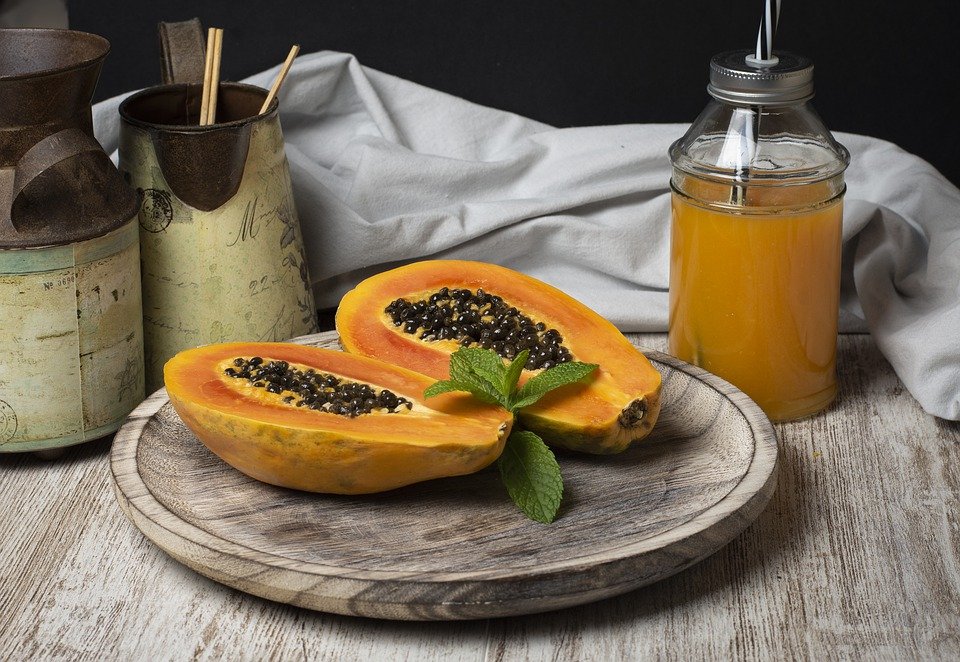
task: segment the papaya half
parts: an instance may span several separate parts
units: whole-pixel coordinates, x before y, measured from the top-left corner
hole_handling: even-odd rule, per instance
[[[659,414],[661,377],[658,371],[611,323],[563,292],[534,278],[500,266],[472,261],[421,261],[367,278],[342,298],[335,320],[343,348],[351,353],[376,358],[423,373],[438,380],[449,378],[449,355],[462,346],[490,348],[509,360],[525,348],[529,353],[521,384],[546,367],[573,360],[600,365],[590,380],[558,389],[517,414],[521,424],[553,445],[596,454],[618,453],[650,432]]]
[[[180,352],[166,363],[163,374],[169,399],[182,420],[209,449],[233,467],[258,480],[280,486],[316,492],[354,494],[379,492],[434,478],[468,474],[484,468],[499,457],[512,424],[512,416],[504,410],[477,402],[467,394],[451,393],[424,401],[423,392],[434,381],[426,376],[370,358],[288,343],[224,343],[204,346]]]

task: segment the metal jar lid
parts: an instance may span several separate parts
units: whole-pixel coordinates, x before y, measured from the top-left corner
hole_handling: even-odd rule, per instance
[[[787,52],[778,52],[773,60],[766,62],[754,60],[752,51],[740,50],[721,53],[713,57],[710,64],[710,83],[707,88],[709,94],[719,101],[739,105],[756,105],[771,106],[797,104],[813,97],[813,62],[808,58]]]

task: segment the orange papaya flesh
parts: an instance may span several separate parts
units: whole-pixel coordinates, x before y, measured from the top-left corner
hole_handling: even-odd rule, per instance
[[[500,408],[482,404],[464,394],[453,393],[425,400],[422,392],[435,380],[404,368],[342,352],[286,343],[225,343],[194,348],[175,355],[164,367],[165,384],[171,403],[183,421],[209,449],[233,467],[258,480],[280,486],[315,492],[350,494],[381,492],[428,479],[468,474],[486,467],[499,456],[512,424],[512,415]],[[343,382],[369,385],[377,393],[387,390],[396,395],[400,404],[391,411],[383,407],[352,416],[295,406],[296,394],[289,390],[273,393],[225,373],[237,358],[247,360],[259,356],[266,363],[283,361],[293,368],[334,376]]]
[[[373,357],[441,379],[449,379],[449,356],[463,344],[481,346],[464,338],[424,339],[424,335],[433,334],[421,328],[411,334],[396,316],[396,301],[427,302],[444,288],[495,295],[533,322],[558,332],[562,347],[570,353],[568,359],[600,365],[588,382],[561,387],[517,414],[522,426],[539,434],[550,444],[579,451],[602,454],[619,452],[648,435],[659,415],[661,378],[659,372],[611,323],[563,292],[534,278],[500,266],[476,261],[421,261],[368,278],[343,297],[335,319],[342,346],[350,353]],[[522,371],[521,384],[539,372],[538,368]]]

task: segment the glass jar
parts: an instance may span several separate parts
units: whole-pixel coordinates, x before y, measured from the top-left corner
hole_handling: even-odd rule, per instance
[[[669,352],[728,380],[753,398],[772,420],[783,421],[808,416],[830,405],[836,394],[836,342],[839,299],[842,223],[843,173],[849,163],[849,152],[835,141],[808,101],[813,97],[813,65],[806,57],[780,52],[775,60],[757,64],[748,51],[731,51],[712,58],[708,91],[713,98],[684,136],[671,146],[672,180]]]

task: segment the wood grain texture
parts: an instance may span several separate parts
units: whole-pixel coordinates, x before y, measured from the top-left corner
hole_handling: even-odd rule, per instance
[[[376,620],[319,613],[253,597],[212,582],[171,559],[133,527],[115,504],[108,462],[110,439],[69,449],[58,462],[41,461],[30,455],[0,456],[0,659],[47,658],[97,660],[275,659],[296,660],[514,660],[707,659],[736,657],[752,659],[959,659],[960,643],[960,424],[927,416],[905,390],[868,335],[846,335],[839,344],[840,399],[822,417],[776,425],[780,450],[779,486],[766,510],[745,532],[710,558],[662,582],[601,602],[547,614],[491,620],[424,623]],[[638,340],[646,347],[666,348],[664,335],[644,335]]]
[[[656,352],[651,357],[664,375],[663,409],[655,434],[631,451],[609,458],[567,454],[561,458],[566,496],[559,520],[548,527],[526,519],[507,499],[495,467],[469,476],[427,482],[382,494],[351,497],[312,494],[266,485],[235,471],[207,450],[180,420],[163,392],[157,392],[133,413],[113,444],[112,468],[122,509],[144,533],[172,556],[206,576],[251,593],[290,604],[345,614],[409,620],[441,620],[513,615],[552,610],[617,595],[674,574],[717,550],[743,530],[762,511],[775,487],[776,446],[772,425],[746,396],[714,376]],[[301,342],[334,348],[339,340],[334,332],[301,338]]]

